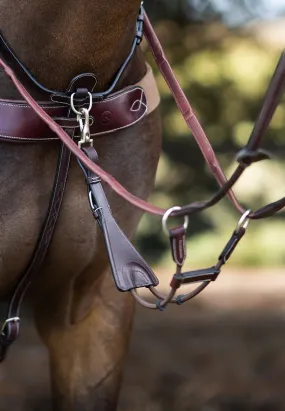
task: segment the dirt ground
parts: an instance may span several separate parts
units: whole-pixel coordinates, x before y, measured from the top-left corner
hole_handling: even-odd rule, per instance
[[[284,390],[285,372],[285,273],[270,271],[266,273],[227,273],[194,301],[180,307],[175,306],[163,312],[154,313],[144,309],[138,308],[118,411],[285,411],[285,394]],[[20,341],[13,348],[6,363],[0,366],[0,411],[50,411],[48,385],[47,357],[44,347],[40,344],[30,321],[26,316],[22,323],[23,327]]]

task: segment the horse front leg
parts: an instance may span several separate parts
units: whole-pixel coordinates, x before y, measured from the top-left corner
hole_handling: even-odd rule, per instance
[[[93,305],[82,318],[81,314],[88,303],[71,294],[73,286],[69,286],[69,292],[63,293],[58,293],[58,297],[49,295],[42,299],[41,304],[37,308],[36,323],[40,334],[49,351],[50,359],[51,380],[53,399],[53,407],[55,411],[112,411],[116,410],[122,376],[129,339],[134,309],[134,303],[129,294],[119,293],[114,287],[111,275],[108,271],[97,286]],[[48,320],[44,314],[48,310],[43,308],[43,304],[49,306]],[[59,317],[65,318],[62,322]]]
[[[58,225],[50,249],[45,269],[39,281],[33,285],[37,297],[35,301],[36,323],[40,334],[49,351],[54,407],[54,411],[114,411],[116,407],[124,364],[129,340],[134,309],[134,301],[130,295],[118,291],[108,268],[109,264],[101,232],[95,223],[86,198],[86,185],[78,165],[71,161],[70,175]],[[102,139],[98,145],[100,164],[114,175],[135,194],[145,199],[151,194],[161,146],[160,117],[157,111],[144,118],[134,129],[124,130],[109,139]],[[105,186],[108,199],[115,218],[127,237],[132,238],[141,216],[140,212],[113,193],[109,188]]]

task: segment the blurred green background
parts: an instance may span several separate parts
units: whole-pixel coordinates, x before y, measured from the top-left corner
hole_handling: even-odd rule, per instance
[[[187,0],[147,0],[144,5],[154,24],[167,56],[209,139],[228,178],[236,166],[235,155],[246,143],[260,109],[265,92],[285,43],[285,2],[276,0],[271,2],[240,0]],[[208,198],[218,189],[217,184],[208,171],[203,158],[191,134],[178,111],[163,79],[157,72],[150,53],[146,47],[146,57],[154,67],[162,99],[161,110],[163,125],[163,149],[156,180],[156,187],[150,201],[166,208]],[[273,154],[273,159],[255,164],[250,167],[235,187],[235,193],[243,206],[254,210],[269,202],[284,196],[285,165],[284,160],[285,101],[284,97],[266,135],[263,146]],[[191,218],[188,233],[188,256],[187,267],[204,267],[215,264],[219,255],[239,220],[239,216],[227,199],[212,208]],[[251,223],[246,236],[239,245],[229,263],[233,266],[282,266],[285,261],[285,243],[283,239],[285,228],[284,212],[275,217]],[[140,224],[137,243],[144,255],[155,265],[168,266],[171,262],[167,238],[162,234],[160,218],[145,215]]]

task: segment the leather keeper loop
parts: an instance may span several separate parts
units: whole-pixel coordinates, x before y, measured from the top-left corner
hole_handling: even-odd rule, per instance
[[[175,228],[169,230],[170,242],[172,254],[172,257],[174,261],[178,266],[182,267],[186,258],[186,244],[185,233],[185,229],[183,225],[182,225]]]

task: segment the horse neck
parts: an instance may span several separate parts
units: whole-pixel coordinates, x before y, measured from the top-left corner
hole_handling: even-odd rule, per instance
[[[0,0],[0,28],[5,37],[19,58],[41,83],[50,88],[65,89],[73,76],[85,72],[95,72],[98,81],[97,90],[103,89],[108,85],[130,50],[135,32],[135,24],[139,6],[139,0],[110,0],[106,1],[98,0],[28,0]],[[142,77],[144,70],[140,53],[138,50],[122,80],[120,86],[138,81]]]

